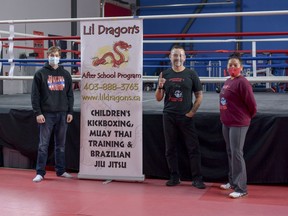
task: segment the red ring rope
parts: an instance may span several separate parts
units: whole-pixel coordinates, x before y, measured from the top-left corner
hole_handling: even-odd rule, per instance
[[[45,51],[49,49],[47,48],[37,48],[25,46],[13,46],[13,48],[22,49],[28,49],[38,51],[44,50]],[[80,54],[80,51],[73,50],[69,50],[65,49],[67,50],[61,50],[61,52],[69,52],[77,54]],[[9,48],[9,45],[8,44],[4,44],[3,47],[5,48]]]
[[[144,38],[178,38],[197,37],[228,37],[235,36],[239,37],[246,36],[273,36],[288,35],[288,32],[236,32],[234,33],[202,33],[184,34],[146,34],[145,33]]]
[[[32,40],[79,40],[80,38],[80,36],[50,36],[52,37],[48,36],[44,36],[46,37],[15,37],[14,36],[13,41]],[[0,41],[7,41],[10,39],[8,38],[0,38]]]
[[[231,53],[235,52],[244,53],[250,53],[253,51],[249,50],[213,50],[198,50],[200,51],[195,50],[193,51],[184,51],[188,54],[206,53]],[[283,53],[288,54],[288,50],[257,50],[257,53],[272,53],[270,54],[277,53]],[[168,54],[171,52],[169,51],[143,51],[144,54]]]
[[[174,38],[181,37],[179,38],[196,37],[225,37],[238,36],[236,37],[243,36],[273,36],[288,35],[288,32],[245,32],[237,33],[233,32],[235,33],[205,33],[183,34],[146,34],[142,37],[147,38]],[[14,37],[13,39],[14,41],[31,40],[80,40],[80,36],[46,36],[44,37]],[[187,51],[188,54],[203,53],[223,53],[236,52],[232,50],[231,51],[225,50],[224,50],[217,50],[213,51]],[[257,50],[257,53],[288,53],[288,50]],[[167,54],[170,52],[168,51],[144,51],[144,54]],[[43,50],[47,50],[47,48],[39,48],[19,46],[14,46],[14,48],[24,49]],[[237,52],[246,53],[250,53],[253,51],[249,50],[237,50]],[[72,52],[78,54],[80,53],[80,51],[70,50],[63,50],[63,52]],[[7,41],[10,39],[8,38],[0,38],[0,41]],[[3,45],[3,47],[8,47],[8,45]]]
[[[203,33],[183,34],[146,34],[142,37],[147,38],[178,38],[197,37],[225,37],[238,36],[236,37],[245,36],[275,36],[288,35],[288,32],[241,32],[237,32],[233,33]],[[50,36],[47,36],[43,37],[14,37],[13,39],[14,41],[29,40],[80,40],[80,36],[54,36],[48,37]],[[9,40],[8,36],[7,38],[0,38],[0,41],[7,41]]]

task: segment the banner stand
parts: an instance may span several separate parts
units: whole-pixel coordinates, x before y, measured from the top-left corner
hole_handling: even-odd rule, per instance
[[[128,19],[126,20],[112,20],[90,21],[81,22],[81,117],[80,140],[80,165],[78,178],[93,179],[135,181],[144,181],[143,168],[143,132],[142,123],[143,114],[142,110],[143,86],[143,19]]]

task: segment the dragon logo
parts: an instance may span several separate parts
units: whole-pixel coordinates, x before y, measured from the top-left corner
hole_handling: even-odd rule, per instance
[[[119,41],[114,43],[113,48],[114,53],[110,51],[103,54],[101,58],[97,57],[92,58],[92,65],[96,67],[97,66],[101,65],[112,64],[112,67],[117,67],[117,68],[122,64],[126,62],[128,62],[128,58],[126,61],[125,57],[124,52],[127,52],[132,46],[127,43],[124,41]],[[111,59],[110,62],[108,61],[109,57]],[[119,58],[117,59],[116,60],[116,55]],[[123,50],[121,51],[121,53],[119,49]]]

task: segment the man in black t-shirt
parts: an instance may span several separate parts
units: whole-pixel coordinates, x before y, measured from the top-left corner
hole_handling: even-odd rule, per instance
[[[172,67],[160,73],[159,77],[158,86],[155,93],[156,100],[161,101],[164,96],[163,122],[166,150],[165,154],[170,172],[170,179],[166,183],[167,186],[175,186],[180,184],[180,175],[178,166],[177,147],[179,143],[179,137],[181,137],[184,142],[187,149],[189,158],[192,175],[192,185],[197,188],[202,189],[207,188],[203,182],[200,167],[200,154],[198,137],[195,130],[194,121],[193,117],[200,106],[203,97],[201,84],[197,73],[191,69],[185,68],[184,63],[186,59],[184,47],[176,45],[171,49],[170,58]],[[195,100],[193,104],[193,93],[195,97]]]

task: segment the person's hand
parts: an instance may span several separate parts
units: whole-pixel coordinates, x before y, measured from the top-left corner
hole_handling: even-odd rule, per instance
[[[159,76],[158,84],[158,88],[163,88],[164,85],[166,81],[166,79],[162,77],[162,71]]]
[[[67,116],[67,123],[68,123],[72,122],[73,118],[73,115],[69,114]]]
[[[187,117],[192,118],[193,117],[195,113],[191,111],[185,114],[186,116]]]
[[[40,114],[42,115],[38,115],[36,118],[37,123],[41,124],[45,123],[45,119],[44,115]]]

